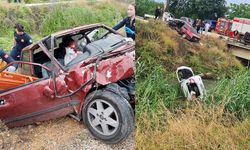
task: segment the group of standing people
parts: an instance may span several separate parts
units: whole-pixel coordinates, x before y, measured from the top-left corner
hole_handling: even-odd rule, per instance
[[[193,24],[192,26],[196,29],[197,33],[198,33],[202,34],[203,32],[204,30],[205,32],[205,34],[206,36],[211,26],[211,22],[202,20],[200,19],[196,19]]]

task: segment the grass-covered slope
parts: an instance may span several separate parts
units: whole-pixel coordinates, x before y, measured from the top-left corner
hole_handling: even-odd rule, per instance
[[[249,127],[250,119],[250,92],[249,80],[250,72],[245,69],[227,50],[225,44],[222,40],[208,37],[202,37],[201,43],[193,43],[181,38],[177,33],[161,22],[151,22],[143,23],[137,22],[137,36],[136,43],[137,47],[136,51],[137,55],[136,92],[137,96],[136,115],[136,137],[138,149],[247,149],[250,145],[250,125]],[[212,86],[207,92],[207,96],[201,104],[197,106],[195,104],[185,101],[179,89],[179,84],[175,76],[175,69],[182,65],[192,67],[196,74],[203,73],[213,80]]]
[[[147,24],[137,23],[138,32],[137,37],[137,46],[138,48],[137,53],[139,57],[142,57],[143,61],[146,55],[150,55],[153,59],[157,59],[157,63],[162,65],[166,71],[172,72],[175,71],[178,66],[185,65],[192,67],[195,72],[207,74],[208,73],[215,79],[218,77],[228,76],[229,77],[233,75],[237,72],[244,69],[243,68],[240,63],[229,53],[227,53],[227,48],[225,43],[221,40],[212,37],[202,38],[201,43],[196,43],[190,42],[178,35],[177,32],[170,28],[164,23],[159,21],[155,22],[151,21]]]

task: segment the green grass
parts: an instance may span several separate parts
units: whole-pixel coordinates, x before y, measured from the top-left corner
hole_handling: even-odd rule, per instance
[[[162,67],[163,66],[155,66],[150,72],[146,72],[144,68],[147,68],[147,64],[142,61],[143,62],[137,63],[136,82],[137,80],[136,89],[137,101],[136,110],[136,114],[138,117],[144,112],[155,113],[158,109],[158,104],[160,103],[169,108],[173,107],[175,104],[178,92],[178,88],[177,84],[174,84],[168,81],[173,81],[174,79],[172,76],[166,75],[166,73]],[[140,76],[145,73],[147,73],[146,77],[141,78]],[[149,64],[152,65],[156,65],[154,64]]]
[[[186,107],[183,100],[179,85],[175,76],[175,70],[182,65],[186,65],[193,68],[196,74],[201,73],[211,73],[214,81],[212,88],[208,90],[208,94],[205,100],[205,104],[218,105],[225,104],[225,111],[235,114],[240,120],[250,115],[250,93],[249,79],[250,71],[246,71],[242,65],[230,54],[226,52],[226,48],[224,43],[217,39],[203,39],[200,41],[206,45],[201,47],[199,44],[189,42],[185,39],[179,39],[180,36],[160,22],[150,22],[147,24],[137,23],[138,28],[137,49],[137,71],[136,75],[137,83],[137,96],[138,100],[137,111],[137,117],[143,112],[147,112],[151,113],[158,110],[158,105],[162,104],[168,109],[173,110]]]
[[[230,54],[226,51],[226,47],[224,42],[217,39],[202,39],[203,46],[199,44],[189,42],[185,39],[181,39],[180,36],[173,31],[164,24],[160,22],[155,22],[143,23],[137,22],[136,57],[137,55],[136,78],[136,96],[137,100],[136,109],[136,128],[135,132],[136,142],[136,149],[158,149],[162,150],[167,149],[212,149],[248,149],[250,145],[250,89],[249,82],[250,71],[248,71]],[[212,86],[208,89],[206,98],[198,105],[195,103],[186,101],[180,90],[179,84],[175,76],[175,69],[182,65],[186,65],[192,67],[195,73],[210,73],[213,80]]]
[[[193,68],[196,74],[204,73],[205,74],[211,74],[212,79],[219,79],[225,77],[229,77],[233,76],[237,72],[245,70],[238,60],[231,55],[230,53],[226,53],[226,44],[220,40],[212,38],[207,39],[203,38],[200,42],[204,45],[197,43],[190,42],[183,38],[165,24],[159,21],[151,21],[146,24],[137,22],[138,29],[136,42],[138,48],[137,52],[137,56],[141,56],[143,53],[147,52],[149,56],[156,61],[158,65],[162,65],[166,71],[171,72],[175,72],[176,68],[182,65],[186,65]],[[151,66],[147,69],[150,70]],[[145,58],[142,58],[143,61]]]
[[[11,47],[13,44],[13,37],[9,37],[5,36],[4,37],[0,37],[0,47],[2,48],[6,51],[10,51],[12,47]]]
[[[71,4],[59,4],[52,7],[51,6],[27,7],[24,5],[20,5],[6,4],[6,6],[0,6],[0,24],[1,26],[0,33],[7,33],[12,30],[15,23],[19,23],[23,24],[27,32],[35,32],[37,33],[46,32],[42,34],[48,34],[59,30],[77,26],[82,25],[94,23],[103,23],[107,25],[112,26],[122,19],[126,14],[126,4],[113,1],[107,1],[96,3],[89,1],[80,2]]]
[[[13,33],[9,34],[8,34],[4,36],[0,36],[0,47],[4,49],[7,53],[8,52],[12,49],[13,45]],[[41,35],[37,34],[31,34],[31,36],[34,42],[39,40],[43,37]]]
[[[157,149],[162,150],[168,149],[179,150],[188,150],[186,149],[198,150],[203,149],[216,150],[220,149],[221,150],[249,149],[250,145],[250,129],[250,119],[249,117],[242,121],[237,120],[234,116],[223,112],[223,107],[217,106],[212,107],[214,108],[204,107],[197,107],[189,108],[178,110],[174,113],[165,108],[161,106],[158,111],[150,115],[147,112],[143,113],[139,120],[135,121],[137,126],[135,132],[136,145],[136,149],[141,150],[147,149],[148,150],[153,150]]]
[[[93,9],[92,7],[86,6],[77,6],[69,7],[65,8],[61,6],[55,7],[52,11],[52,12],[45,16],[41,23],[40,32],[44,34],[50,34],[56,31],[83,25],[95,23],[101,23],[105,24],[109,26],[113,26],[114,25],[122,19],[121,14],[118,9],[111,5],[100,9]]]
[[[36,3],[47,3],[52,1],[50,0],[24,0],[21,2],[27,3],[25,4]],[[70,0],[54,0],[54,2],[67,1],[72,1]],[[8,2],[12,2],[13,4],[14,0],[8,0]]]
[[[206,103],[211,105],[215,105],[224,104],[225,106],[225,110],[236,115],[241,121],[245,118],[250,116],[250,84],[249,86],[250,78],[250,71],[246,71],[248,72],[241,72],[235,75],[234,77],[230,78],[224,78],[218,81],[216,85],[210,90],[208,91],[208,95],[206,99]]]
[[[126,4],[114,1],[107,1],[96,3],[89,1],[84,2],[79,2],[75,4],[67,4],[57,5],[53,7],[43,6],[30,8],[23,5],[6,4],[6,6],[1,5],[0,8],[0,47],[7,51],[11,49],[13,45],[13,39],[14,25],[17,23],[21,23],[24,27],[26,32],[32,36],[34,42],[40,39],[45,36],[58,31],[78,26],[90,24],[95,23],[101,23],[111,27],[120,21],[126,14]]]

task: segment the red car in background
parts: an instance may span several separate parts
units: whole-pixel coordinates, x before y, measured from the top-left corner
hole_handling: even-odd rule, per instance
[[[133,40],[124,37],[112,29],[101,24],[94,24],[70,29],[52,34],[27,47],[22,50],[21,61],[17,62],[13,62],[0,69],[0,120],[9,127],[21,126],[33,123],[65,116],[69,115],[73,118],[79,121],[83,120],[84,124],[95,137],[108,143],[117,143],[125,139],[129,136],[133,129],[134,123],[134,110],[133,110],[135,99],[135,77],[134,79],[135,67],[135,44]],[[65,48],[63,41],[64,37],[70,37],[76,42],[76,48],[79,53],[74,59],[67,64],[64,64]],[[18,63],[18,70],[14,73],[6,71],[6,68]]]
[[[170,27],[174,28],[178,33],[187,39],[191,41],[198,42],[200,39],[200,37],[197,32],[195,28],[193,28],[191,24],[189,22],[179,19],[174,19],[170,21],[168,22],[170,23],[168,23]]]

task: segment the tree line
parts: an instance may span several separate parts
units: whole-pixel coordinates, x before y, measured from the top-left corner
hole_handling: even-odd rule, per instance
[[[201,19],[213,19],[215,20],[220,17],[227,17],[231,19],[235,17],[239,17],[250,18],[250,4],[233,4],[227,5],[226,0],[168,0],[168,6],[166,7],[167,11],[168,11],[175,15],[176,18],[179,18],[183,16],[189,17],[194,19],[198,18]],[[157,2],[154,0],[136,0],[137,11],[137,15],[142,16],[144,16],[144,14],[154,14],[155,9],[159,6],[162,8],[164,7],[164,3],[162,2]]]

